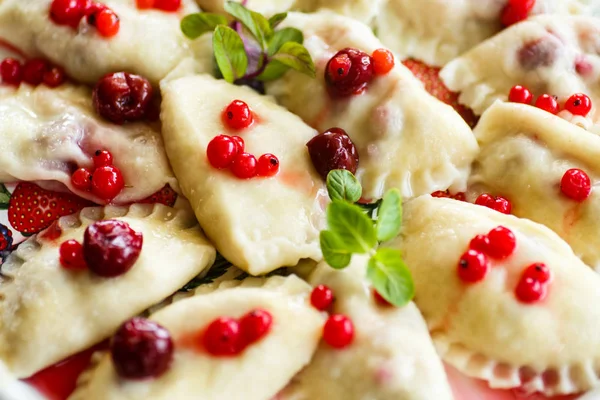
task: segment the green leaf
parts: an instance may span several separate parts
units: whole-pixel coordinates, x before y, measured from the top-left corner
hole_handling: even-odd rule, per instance
[[[344,244],[339,237],[332,232],[324,230],[320,232],[320,244],[324,259],[330,266],[336,269],[341,269],[346,267],[349,265],[351,258],[351,252],[344,248]]]
[[[283,44],[277,53],[272,58],[288,66],[313,78],[316,76],[315,71],[315,67],[311,57],[307,49],[301,44],[293,42],[288,42]]]
[[[390,189],[384,196],[378,211],[378,217],[376,226],[377,232],[377,237],[379,241],[386,241],[392,239],[398,235],[400,231],[402,220],[402,202],[400,192],[396,189]]]
[[[270,81],[278,79],[284,75],[290,68],[290,67],[279,62],[275,60],[271,60],[267,65],[265,69],[257,78],[258,80],[265,81]]]
[[[269,18],[269,23],[272,29],[274,29],[282,22],[287,18],[287,12],[283,12],[285,13],[280,13],[276,14]]]
[[[195,39],[207,32],[211,32],[219,25],[227,25],[227,20],[225,16],[217,14],[207,13],[197,13],[193,14],[189,14],[183,18],[180,24],[181,29],[185,36],[191,39]]]
[[[273,31],[269,22],[264,16],[259,13],[249,10],[241,4],[233,1],[226,2],[224,7],[225,11],[239,21],[249,30],[263,50],[266,50],[268,42],[273,35]]]
[[[402,259],[401,251],[387,248],[380,248],[377,252],[369,261],[367,269],[367,277],[371,282],[379,294],[393,305],[400,307],[408,303],[414,296],[414,284],[410,272]]]
[[[11,196],[11,194],[8,190],[4,184],[0,184],[0,210],[7,210],[9,207],[10,200]]]
[[[213,41],[213,49],[217,64],[224,78],[227,82],[232,83],[237,79],[243,77],[246,72],[248,64],[248,59],[244,47],[243,41],[237,32],[226,26],[220,25],[214,30]]]
[[[276,32],[275,33],[269,42],[268,55],[271,56],[278,52],[283,45],[288,42],[293,42],[297,43],[302,44],[304,39],[303,34],[301,31],[295,28],[287,27],[289,28],[284,28]]]
[[[372,220],[365,215],[361,208],[353,204],[338,200],[334,200],[327,208],[327,218],[329,229],[341,240],[341,244],[345,250],[355,253],[368,253],[377,243],[376,232]]]
[[[349,171],[342,169],[333,170],[328,173],[326,182],[329,196],[332,200],[344,200],[353,203],[359,200],[362,194],[362,188],[356,177]]]

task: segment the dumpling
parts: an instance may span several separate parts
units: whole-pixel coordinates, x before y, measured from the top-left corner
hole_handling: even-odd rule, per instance
[[[23,84],[18,89],[5,86],[0,89],[0,151],[3,155],[0,159],[0,182],[35,181],[48,185],[59,182],[63,191],[65,186],[79,195],[100,204],[106,203],[105,199],[98,198],[91,193],[76,189],[71,182],[71,175],[79,167],[91,168],[93,164],[92,157],[97,150],[107,150],[112,153],[115,165],[121,170],[126,186],[113,201],[121,204],[143,199],[155,193],[168,184],[177,190],[177,182],[170,168],[163,146],[159,124],[132,123],[124,125],[116,125],[99,120],[92,106],[91,91],[87,88],[66,84],[54,89],[43,86],[34,87]]]
[[[17,378],[26,377],[73,354],[88,348],[110,336],[121,323],[167,297],[214,262],[216,251],[206,240],[192,214],[160,205],[133,205],[126,207],[86,208],[76,215],[61,218],[57,225],[29,239],[18,247],[0,268],[0,358]],[[86,227],[97,221],[114,219],[128,223],[132,229],[143,235],[142,249],[138,259],[127,273],[113,278],[105,278],[86,270],[76,271],[64,268],[59,260],[59,249],[62,243],[71,239],[81,241]]]
[[[201,226],[223,256],[238,267],[253,275],[265,274],[279,267],[296,265],[303,258],[320,259],[319,233],[324,224],[324,208],[328,200],[324,183],[314,170],[305,144],[315,135],[315,131],[306,125],[297,117],[247,87],[234,86],[206,75],[198,75],[167,80],[162,83],[163,100],[161,117],[166,150],[184,194],[190,201]],[[242,136],[247,151],[258,157],[262,154],[271,153],[278,157],[280,169],[275,177],[243,179],[237,178],[227,169],[217,170],[207,160],[207,146],[214,137],[224,133]],[[225,108],[234,100],[241,100],[248,104],[256,121],[248,128],[241,131],[232,131],[224,125],[221,116]]]
[[[600,300],[600,277],[577,258],[568,245],[550,230],[542,225],[475,205],[450,199],[439,199],[426,195],[405,204],[403,226],[400,236],[386,245],[401,249],[405,261],[411,271],[415,285],[415,302],[423,314],[439,353],[443,359],[467,375],[486,380],[492,388],[517,388],[527,393],[538,391],[546,395],[578,393],[598,386],[597,368],[600,363],[600,337],[596,334],[600,328],[600,310],[595,306]],[[485,235],[499,225],[511,230],[517,240],[511,254],[503,251],[504,259],[489,258],[490,268],[481,281],[470,283],[459,279],[459,261],[476,235]],[[520,286],[524,276],[526,284],[545,284],[545,297],[536,298]],[[541,269],[540,275],[525,275],[531,266]],[[506,249],[505,242],[495,241],[497,248]]]
[[[585,263],[596,269],[600,268],[600,225],[597,217],[600,212],[600,195],[593,189],[590,196],[581,202],[575,201],[561,193],[561,180],[566,171],[572,168],[582,169],[590,177],[592,188],[596,185],[600,176],[598,161],[600,154],[600,138],[570,123],[531,106],[498,102],[491,106],[483,115],[474,132],[482,149],[473,166],[473,171],[470,181],[470,192],[475,193],[487,192],[506,197],[511,201],[513,214],[544,224],[559,234]]]
[[[198,8],[192,0],[183,0],[181,10],[177,12],[165,12],[157,10],[138,10],[134,0],[106,0],[101,3],[110,7],[120,18],[120,29],[117,35],[111,38],[103,38],[83,20],[76,29],[55,24],[51,19],[49,13],[51,0],[3,0],[0,4],[0,37],[31,56],[40,55],[65,68],[67,74],[79,81],[87,83],[94,83],[105,74],[116,71],[125,71],[141,75],[156,84],[162,78],[185,57],[191,54],[186,41],[179,27],[180,18],[188,13],[197,12]]]
[[[365,279],[367,260],[365,256],[354,256],[351,265],[342,271],[334,270],[322,261],[309,279],[312,285],[325,284],[334,292],[335,300],[332,312],[348,316],[353,322],[356,331],[354,340],[349,347],[342,349],[333,349],[326,344],[321,344],[309,365],[292,380],[286,389],[280,393],[278,399],[285,400],[313,400],[317,399],[340,400],[362,400],[366,399],[389,400],[449,400],[453,398],[440,360],[436,353],[424,321],[418,309],[412,302],[401,308],[378,306],[372,296],[372,291]]]
[[[207,288],[192,297],[177,302],[157,312],[149,318],[169,330],[174,344],[174,357],[170,367],[161,377],[137,382],[119,379],[114,368],[110,355],[106,354],[99,358],[95,367],[82,375],[79,389],[71,396],[70,400],[124,400],[147,399],[150,392],[155,400],[165,399],[230,400],[266,400],[272,398],[304,366],[310,361],[320,339],[324,316],[310,306],[308,299],[312,287],[294,276],[263,279],[251,278],[242,282],[227,282]],[[272,315],[272,325],[266,336],[246,349],[239,355],[224,358],[212,356],[203,350],[199,334],[216,318],[223,317],[238,318],[255,309],[265,310]]]
[[[357,175],[363,185],[363,198],[379,199],[387,189],[398,188],[406,198],[452,187],[456,191],[464,190],[470,166],[478,148],[470,128],[452,108],[429,95],[409,70],[399,63],[386,75],[375,78],[365,93],[346,99],[334,100],[328,94],[324,78],[324,70],[329,59],[339,50],[349,47],[357,48],[369,54],[383,46],[367,26],[351,19],[327,12],[313,14],[290,13],[283,25],[299,28],[304,34],[304,44],[314,60],[317,71],[316,80],[291,70],[282,78],[267,85],[267,93],[273,95],[282,105],[298,115],[307,123],[320,131],[335,127],[344,128],[358,149],[360,159]]]

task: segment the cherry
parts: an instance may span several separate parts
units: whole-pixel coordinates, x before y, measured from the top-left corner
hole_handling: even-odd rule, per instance
[[[93,160],[95,168],[99,168],[104,166],[108,166],[112,165],[113,161],[113,159],[112,155],[109,151],[103,150],[96,150],[94,154]]]
[[[509,26],[526,19],[531,11],[535,4],[535,0],[509,0],[508,4],[504,8],[501,15],[501,21],[504,26]]]
[[[76,28],[82,18],[84,17],[86,9],[86,0],[53,0],[50,7],[50,17],[57,25],[69,25]]]
[[[237,150],[236,154],[239,153],[244,152],[245,150],[245,143],[243,139],[239,136],[231,136],[232,140],[237,144]]]
[[[13,58],[5,58],[0,65],[0,74],[4,83],[17,86],[21,83],[22,79],[22,67],[21,63],[17,60]]]
[[[48,63],[44,60],[39,58],[35,58],[26,62],[23,68],[23,81],[29,84],[34,85],[38,85],[42,83],[45,73],[48,68]]]
[[[330,94],[334,96],[345,97],[362,93],[373,78],[374,71],[372,58],[367,54],[359,50],[350,48],[345,48],[334,55],[329,61],[325,70],[325,78]]]
[[[103,220],[95,223],[87,227],[84,234],[83,247],[83,255],[89,269],[96,274],[103,277],[113,277],[121,275],[127,272],[136,262],[142,250],[143,238],[142,233],[134,231],[127,222],[116,220]]]
[[[329,308],[333,302],[334,299],[333,292],[330,288],[324,285],[318,285],[312,290],[310,299],[312,306],[318,310],[323,311]]]
[[[512,205],[509,200],[501,196],[494,197],[489,194],[486,193],[482,194],[476,199],[475,204],[487,207],[504,214],[510,214],[512,209]]]
[[[225,317],[221,317],[212,322],[205,331],[202,339],[205,350],[209,353],[215,356],[233,356],[239,354],[244,348],[243,338],[241,332],[240,325],[237,320]]]
[[[138,9],[150,9],[154,7],[155,0],[137,0],[136,3]]]
[[[537,280],[530,277],[522,276],[515,290],[515,294],[518,300],[524,303],[533,303],[542,300],[546,297],[547,293],[547,285]]]
[[[261,156],[258,160],[257,170],[258,172],[258,176],[265,177],[270,177],[274,176],[278,173],[280,165],[278,158],[272,154],[267,153]]]
[[[530,104],[533,99],[533,94],[525,87],[520,85],[516,85],[511,88],[509,95],[509,100],[510,102],[526,104]]]
[[[313,164],[316,170],[325,181],[329,172],[336,169],[345,169],[355,174],[358,167],[359,156],[354,144],[346,132],[340,128],[331,128],[311,139],[307,144],[308,150]]]
[[[393,53],[386,49],[378,49],[373,52],[372,56],[373,64],[373,71],[375,75],[384,75],[391,71],[395,64]]]
[[[490,245],[490,240],[487,235],[477,235],[470,241],[469,248],[483,253],[487,253]]]
[[[541,67],[547,67],[552,65],[557,58],[557,46],[555,42],[548,37],[525,43],[518,51],[517,54],[517,58],[521,66],[526,70],[532,70]]]
[[[559,107],[558,102],[555,96],[553,96],[546,94],[542,94],[536,99],[535,103],[535,107],[539,108],[552,114],[557,114],[559,111]]]
[[[209,143],[207,147],[207,158],[210,164],[214,167],[220,169],[226,168],[230,166],[234,159],[238,155],[239,149],[239,143],[231,137],[226,135],[220,135],[213,138]]]
[[[121,325],[113,337],[110,344],[110,351],[116,372],[121,378],[138,380],[148,378],[157,378],[166,372],[172,363],[174,347],[169,331],[154,321],[139,317],[134,317]]]
[[[59,249],[60,262],[62,266],[66,269],[75,270],[82,270],[87,269],[87,265],[83,257],[83,246],[77,241],[72,239],[66,241],[62,243]]]
[[[142,120],[145,116],[150,106],[153,95],[153,90],[149,81],[141,76],[122,72],[107,74],[97,82],[93,92],[93,100],[94,106],[99,115],[112,122],[119,124],[126,122]]]
[[[243,129],[249,127],[253,122],[253,115],[251,110],[248,105],[244,102],[240,100],[234,100],[227,106],[223,112],[222,118],[225,125],[232,129],[237,130]]]
[[[46,86],[53,88],[60,86],[64,82],[66,78],[64,69],[58,66],[49,66],[44,72],[43,77],[43,81]]]
[[[583,170],[574,168],[566,171],[561,180],[560,188],[563,194],[573,200],[578,202],[582,202],[590,196],[592,190],[591,181],[588,175]]]
[[[338,314],[330,316],[326,322],[323,329],[323,338],[326,343],[332,347],[340,349],[346,347],[351,344],[354,338],[354,327],[352,322],[348,317]]]
[[[115,36],[119,32],[120,26],[120,20],[116,13],[109,9],[105,9],[91,15],[88,19],[91,25],[95,26],[100,36],[108,38]]]
[[[374,290],[373,291],[373,296],[377,304],[384,307],[387,307],[394,306],[384,298],[378,291]]]
[[[178,11],[181,6],[181,0],[155,0],[154,7],[155,8],[163,11],[172,12]]]
[[[94,195],[106,201],[112,201],[123,189],[125,185],[121,171],[116,167],[112,165],[96,168],[92,175],[92,191]]]
[[[458,269],[457,267],[459,278],[463,281],[469,283],[475,283],[484,279],[490,267],[489,262],[485,254],[477,250],[469,249],[461,257],[458,263]]]
[[[74,187],[79,190],[84,191],[90,191],[92,188],[92,173],[88,169],[84,168],[79,168],[72,174],[71,178],[71,182]]]
[[[258,171],[257,161],[254,155],[244,152],[235,156],[231,165],[231,170],[233,174],[237,177],[241,179],[247,179],[255,177],[257,175]]]
[[[516,237],[512,231],[502,226],[498,226],[490,231],[487,236],[489,241],[486,254],[497,259],[505,259],[513,253],[516,247]]]
[[[592,104],[590,99],[586,94],[578,93],[571,96],[566,102],[564,108],[568,111],[575,115],[583,116],[584,117],[588,115],[592,108]]]
[[[524,271],[522,276],[524,277],[533,279],[538,281],[541,283],[546,283],[550,281],[551,277],[551,273],[549,269],[545,264],[541,263],[534,263],[527,267]]]
[[[268,333],[272,324],[272,315],[267,311],[258,309],[250,312],[241,318],[239,325],[245,346],[258,341]]]

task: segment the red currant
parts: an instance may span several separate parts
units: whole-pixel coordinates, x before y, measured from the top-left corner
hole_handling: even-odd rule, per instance
[[[375,75],[384,75],[391,71],[395,64],[393,53],[386,49],[378,49],[373,52],[372,56],[373,62],[373,70]]]
[[[0,74],[4,83],[18,86],[22,80],[22,67],[21,63],[17,60],[13,58],[5,58],[0,65]]]
[[[113,161],[113,159],[112,155],[109,151],[103,150],[96,150],[94,154],[93,160],[95,168],[100,168],[100,167],[112,165]]]
[[[234,158],[230,168],[233,174],[237,177],[241,179],[247,179],[255,177],[257,175],[258,171],[257,161],[254,155],[244,152],[239,154]]]
[[[280,164],[278,158],[272,154],[264,154],[258,159],[258,163],[257,167],[258,175],[262,177],[270,177],[274,176],[278,173]]]
[[[591,100],[587,95],[580,93],[571,96],[566,102],[564,108],[570,112],[574,115],[578,115],[584,117],[588,115],[591,110],[592,106]]]
[[[340,349],[346,347],[351,344],[354,338],[354,327],[352,322],[347,316],[337,314],[335,315],[331,315],[326,322],[323,329],[323,338],[326,343],[332,347]]]
[[[551,273],[549,269],[545,264],[541,263],[534,263],[526,268],[523,273],[522,277],[530,278],[538,281],[542,283],[547,283],[551,278]]]
[[[92,173],[88,169],[84,168],[79,168],[72,174],[71,178],[71,182],[73,187],[81,191],[90,191],[92,188]]]
[[[210,164],[216,168],[221,169],[229,167],[238,154],[238,144],[232,137],[225,135],[219,135],[212,139],[207,146],[207,157]]]
[[[592,190],[591,181],[588,175],[583,170],[574,168],[566,171],[561,180],[560,188],[563,194],[573,200],[578,202],[582,202],[590,196]]]
[[[56,66],[52,66],[47,68],[43,75],[43,81],[46,86],[53,88],[60,86],[65,80],[65,73],[63,68]]]
[[[99,13],[104,10],[108,10],[110,8],[104,4],[100,3],[90,3],[86,10],[85,14],[87,19],[87,23],[92,26],[96,26],[96,18]]]
[[[137,0],[136,3],[138,9],[150,9],[154,7],[155,1],[156,0]]]
[[[120,22],[119,18],[115,12],[109,9],[106,9],[101,11],[94,14],[92,18],[93,24],[96,28],[99,34],[104,37],[109,38],[115,36],[119,32],[120,26]]]
[[[492,257],[498,259],[502,259],[506,258],[512,254],[516,247],[516,237],[512,231],[502,226],[498,226],[490,231],[488,234],[489,244],[487,254]]]
[[[225,317],[221,317],[212,322],[205,331],[203,337],[203,345],[207,352],[215,356],[233,356],[238,354],[244,349],[243,338],[241,332],[240,325],[237,320]]]
[[[504,26],[509,26],[524,20],[528,17],[529,13],[535,5],[535,0],[509,0],[508,4],[504,8],[501,15],[501,21]]]
[[[530,104],[533,99],[533,94],[525,87],[520,85],[516,85],[511,88],[509,95],[509,100],[510,102],[526,104]]]
[[[451,197],[448,190],[444,191],[436,191],[432,193],[431,194],[432,197],[441,198],[449,198]]]
[[[240,100],[234,100],[229,104],[223,112],[223,120],[226,126],[232,129],[237,130],[243,129],[249,127],[253,122],[253,117],[252,112],[248,105],[244,102]]]
[[[459,201],[466,201],[466,194],[464,192],[460,192],[453,195],[450,197],[452,198]]]
[[[489,262],[485,254],[476,250],[470,249],[461,256],[457,267],[459,278],[463,281],[469,283],[474,283],[484,279],[490,267]]]
[[[504,214],[510,214],[512,209],[512,205],[509,200],[501,196],[494,197],[489,194],[486,193],[482,194],[476,199],[475,204],[484,206]]]
[[[23,68],[23,81],[29,84],[33,85],[37,85],[41,84],[43,80],[44,74],[48,68],[47,62],[42,59],[36,58],[30,60],[26,62]]]
[[[334,300],[333,291],[328,287],[324,285],[318,285],[312,291],[310,299],[312,306],[318,310],[322,311],[326,310],[330,307]]]
[[[490,243],[490,241],[487,235],[477,235],[470,241],[469,248],[483,253],[487,253]]]
[[[159,9],[163,11],[172,12],[178,11],[181,6],[181,0],[155,0],[154,7],[154,8]]]
[[[85,16],[86,0],[53,0],[50,9],[50,14],[51,18],[56,24],[63,25],[69,25],[76,28],[80,21]]]
[[[515,290],[515,294],[518,300],[524,303],[533,303],[542,300],[546,297],[547,293],[547,285],[541,282],[530,277],[523,276],[520,280]]]
[[[257,342],[269,332],[272,324],[272,315],[267,311],[259,309],[250,312],[241,318],[239,324],[244,344],[247,345]]]
[[[121,171],[116,166],[108,165],[110,166],[105,166],[95,169],[92,175],[92,191],[94,195],[106,201],[111,201],[122,191],[125,185]]]
[[[75,240],[71,239],[66,241],[62,243],[59,249],[60,261],[61,265],[66,269],[77,270],[82,270],[87,269],[87,265],[83,257],[83,248],[82,244]]]
[[[557,114],[559,111],[559,107],[558,102],[555,96],[553,96],[546,94],[542,94],[536,99],[535,104],[536,107],[541,109],[552,114]]]
[[[371,81],[374,73],[373,60],[369,55],[359,50],[351,48],[345,48],[334,55],[329,61],[325,70],[325,79],[330,95],[338,97],[345,97],[362,93]]]
[[[237,144],[237,153],[241,153],[245,151],[245,143],[243,139],[239,136],[231,136],[232,140]]]
[[[378,291],[374,290],[373,291],[373,296],[377,304],[384,307],[389,307],[393,305],[385,299]]]

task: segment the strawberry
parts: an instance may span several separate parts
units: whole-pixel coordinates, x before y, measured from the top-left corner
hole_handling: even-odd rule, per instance
[[[154,194],[150,196],[145,199],[139,201],[139,203],[157,204],[158,203],[171,207],[175,204],[178,195],[168,184],[160,190]]]
[[[458,93],[450,91],[444,84],[439,76],[440,67],[432,67],[420,61],[413,59],[407,59],[402,62],[424,85],[425,89],[432,95],[441,101],[453,107],[463,118],[469,126],[474,127],[478,119],[470,109],[458,103]]]
[[[33,183],[25,182],[21,182],[17,186],[12,194],[9,204],[8,213],[8,219],[13,228],[25,235],[30,235],[41,231],[49,226],[56,220],[63,216],[69,215],[77,212],[83,208],[95,204],[69,193],[62,193],[49,191],[41,188]]]

